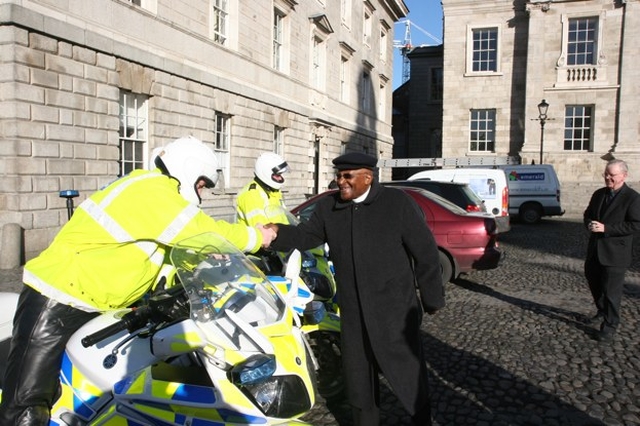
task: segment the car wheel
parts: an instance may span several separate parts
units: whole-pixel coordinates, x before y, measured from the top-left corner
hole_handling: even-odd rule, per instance
[[[519,216],[522,222],[526,224],[533,224],[539,222],[541,218],[542,214],[541,207],[536,204],[524,204],[520,209]]]
[[[439,250],[439,260],[441,269],[443,285],[447,283],[453,279],[453,266],[450,259],[446,254]]]

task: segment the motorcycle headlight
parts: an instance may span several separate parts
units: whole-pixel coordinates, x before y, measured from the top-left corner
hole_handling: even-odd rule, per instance
[[[230,379],[236,386],[249,385],[263,381],[271,377],[276,370],[276,361],[274,355],[258,354],[250,357],[245,361],[233,367],[230,372]]]
[[[301,266],[303,267],[301,268],[315,268],[317,265],[317,260],[312,256],[303,256],[302,262]]]
[[[292,375],[285,376],[273,376],[263,382],[243,386],[239,386],[243,391],[258,407],[264,414],[270,417],[281,418],[291,418],[302,414],[311,409],[311,404],[309,394],[303,381],[300,377]]]

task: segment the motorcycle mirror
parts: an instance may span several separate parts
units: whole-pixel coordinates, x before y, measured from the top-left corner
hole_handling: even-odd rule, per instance
[[[292,281],[292,288],[295,282],[297,287],[297,280],[299,276],[301,269],[301,253],[297,249],[292,251],[288,259],[285,272],[285,277]],[[295,293],[297,295],[297,288]]]

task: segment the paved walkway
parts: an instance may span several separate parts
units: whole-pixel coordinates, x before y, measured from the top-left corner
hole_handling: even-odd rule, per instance
[[[539,425],[543,426],[640,425],[640,249],[636,242],[636,262],[627,276],[622,311],[622,323],[614,342],[608,345],[596,342],[591,336],[593,329],[583,323],[594,312],[582,270],[586,236],[579,219],[555,218],[530,226],[515,224],[509,233],[501,237],[501,245],[507,255],[503,265],[496,270],[472,273],[447,286],[447,307],[435,316],[426,316],[423,326],[425,350],[431,375],[432,408],[437,425]],[[331,403],[319,402],[304,419],[315,425],[351,425],[350,410],[345,400]],[[407,425],[408,418],[390,391],[385,388],[382,397],[383,425]],[[17,289],[20,284],[20,270],[0,271],[0,289]]]

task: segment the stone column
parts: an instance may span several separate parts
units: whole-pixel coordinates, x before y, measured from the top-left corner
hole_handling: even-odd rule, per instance
[[[628,0],[624,3],[622,45],[620,71],[620,90],[618,143],[616,149],[616,153],[629,153],[640,154],[640,115],[638,111],[638,101],[640,97],[640,68],[637,64],[640,59],[640,51],[637,44],[640,39],[640,0]]]

